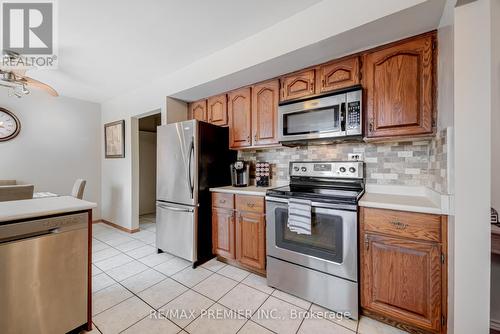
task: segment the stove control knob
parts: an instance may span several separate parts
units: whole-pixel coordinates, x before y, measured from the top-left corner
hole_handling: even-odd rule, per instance
[[[302,172],[306,172],[307,170],[307,168],[306,167],[302,167],[301,170]]]
[[[344,167],[340,167],[339,170],[341,173],[345,173],[346,172],[346,168]]]
[[[354,167],[350,167],[349,170],[349,172],[354,173],[356,172],[356,168]]]
[[[297,167],[294,167],[294,171],[297,172],[299,171],[299,167],[295,166]]]

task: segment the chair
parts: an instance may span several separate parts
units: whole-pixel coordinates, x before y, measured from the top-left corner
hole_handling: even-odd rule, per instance
[[[17,181],[15,180],[0,180],[0,186],[15,185],[17,184]]]
[[[0,202],[9,201],[32,199],[34,190],[34,185],[30,184],[26,185],[8,185],[0,186]]]
[[[82,199],[86,183],[86,180],[81,179],[77,179],[74,184],[71,194],[71,196],[76,197],[74,198]]]

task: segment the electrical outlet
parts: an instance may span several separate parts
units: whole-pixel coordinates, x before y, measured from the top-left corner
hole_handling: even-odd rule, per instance
[[[362,161],[364,160],[363,153],[349,153],[348,156],[348,160],[351,161]]]

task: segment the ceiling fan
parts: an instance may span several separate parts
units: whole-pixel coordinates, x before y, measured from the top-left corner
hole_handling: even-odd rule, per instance
[[[27,69],[17,69],[3,65],[5,64],[24,63],[21,55],[15,52],[4,49],[2,62],[0,65],[0,86],[6,87],[11,89],[10,94],[11,96],[15,96],[19,98],[30,93],[30,88],[35,88],[43,90],[53,96],[59,96],[55,89],[48,85],[25,75]]]

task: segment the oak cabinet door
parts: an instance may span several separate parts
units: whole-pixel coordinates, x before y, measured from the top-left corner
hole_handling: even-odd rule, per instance
[[[191,119],[195,119],[201,121],[207,121],[207,101],[206,99],[198,101],[192,102],[189,105],[189,111]]]
[[[317,81],[318,93],[325,93],[331,91],[360,84],[359,67],[359,57],[356,57],[335,61],[325,64],[319,66],[317,70]]]
[[[208,122],[212,123],[212,124],[220,126],[224,126],[228,125],[227,101],[227,96],[225,94],[220,95],[208,98]]]
[[[396,319],[421,328],[433,331],[439,331],[441,321],[442,281],[441,245],[436,243],[421,242],[398,238],[384,236],[368,233],[363,233],[361,249],[362,258],[361,279],[361,303],[363,308],[392,319]]]
[[[315,94],[315,69],[309,69],[281,77],[281,92],[280,97],[281,101],[291,100],[304,97]]]
[[[228,100],[229,122],[230,148],[238,148],[251,146],[251,89],[249,88],[244,88],[228,93]]]
[[[434,103],[433,98],[433,77],[434,73],[433,66],[433,36],[427,36],[418,38],[379,50],[365,55],[363,63],[364,79],[364,85],[366,89],[368,126],[367,137],[388,137],[425,134],[432,133]]]
[[[263,145],[278,144],[277,126],[279,95],[279,81],[275,80],[269,81],[252,86],[252,121],[253,145]]]
[[[256,269],[265,269],[265,218],[263,213],[247,212],[237,212],[236,233],[236,258],[241,264],[252,267]]]
[[[235,224],[233,210],[231,209],[225,209],[212,207],[212,243],[213,253],[229,259],[235,259]]]

